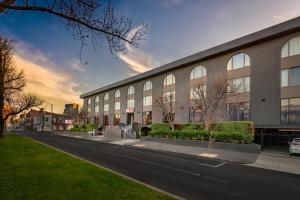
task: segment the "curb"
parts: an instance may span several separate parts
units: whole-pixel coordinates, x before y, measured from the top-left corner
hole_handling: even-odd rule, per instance
[[[95,166],[106,170],[115,174],[122,177],[134,182],[142,185],[148,188],[153,190],[170,197],[176,199],[181,200],[185,200],[185,199],[176,195],[163,190],[145,183],[138,180],[125,175],[118,172],[105,167],[90,161],[80,157],[64,151],[55,147],[49,145],[26,136],[26,138],[30,139],[30,140],[53,149],[70,156],[74,158],[78,159]],[[66,137],[68,137],[67,135]],[[78,139],[80,139],[79,137]],[[89,141],[91,141],[90,139]]]

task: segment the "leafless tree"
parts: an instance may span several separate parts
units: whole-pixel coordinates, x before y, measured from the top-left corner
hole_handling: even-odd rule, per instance
[[[14,65],[13,58],[12,60],[13,54],[13,50],[14,50],[12,41],[6,38],[0,37],[0,109],[1,113],[0,120],[0,137],[3,137],[4,127],[4,123],[9,117],[14,116],[32,107],[40,105],[42,102],[42,100],[34,94],[23,94],[22,91],[25,86],[25,79],[23,70],[18,71]]]
[[[81,42],[80,57],[83,48],[87,43],[88,41],[92,42],[94,48],[99,45],[103,39],[107,41],[110,49],[112,53],[126,50],[125,44],[128,43],[134,46],[137,46],[138,41],[143,40],[145,33],[145,23],[135,28],[134,28],[132,20],[124,16],[120,16],[116,14],[111,2],[103,3],[99,0],[45,0],[41,1],[29,0],[18,1],[14,0],[0,0],[0,14],[2,14],[10,11],[37,12],[43,13],[58,17],[65,25],[66,28],[73,37]]]
[[[162,114],[163,118],[163,120],[169,123],[172,128],[173,131],[174,129],[174,124],[173,126],[174,119],[175,107],[174,103],[175,101],[175,97],[173,93],[168,93],[162,97],[157,98],[155,101],[157,108],[158,109],[159,109]]]

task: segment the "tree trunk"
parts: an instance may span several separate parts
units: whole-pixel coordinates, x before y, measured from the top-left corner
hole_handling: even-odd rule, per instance
[[[2,54],[0,54],[0,116],[1,114],[0,119],[0,138],[3,138],[4,136],[4,121],[3,117],[4,111],[4,82],[3,67],[3,63]]]
[[[0,138],[3,138],[4,136],[4,121],[2,117],[0,117]]]

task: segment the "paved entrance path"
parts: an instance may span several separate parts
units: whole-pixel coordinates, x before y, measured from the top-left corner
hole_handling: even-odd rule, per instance
[[[182,154],[144,149],[122,145],[78,139],[46,133],[38,133],[36,134],[26,134],[26,136],[38,141],[54,147],[116,171],[125,175],[186,199],[209,200],[222,199],[239,200],[244,199],[248,200],[259,199],[270,199],[274,200],[281,199],[296,199],[299,197],[300,175],[294,175],[251,167],[230,162],[226,162],[215,159],[211,159]]]

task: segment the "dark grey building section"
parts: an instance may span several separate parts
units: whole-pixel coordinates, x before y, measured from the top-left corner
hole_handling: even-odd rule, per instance
[[[208,95],[215,79],[222,77],[227,79],[233,76],[239,77],[248,76],[250,70],[250,91],[243,94],[244,98],[249,98],[251,119],[257,127],[274,128],[300,128],[300,125],[296,125],[282,124],[281,120],[282,106],[281,99],[300,98],[300,85],[283,87],[281,85],[281,77],[282,69],[289,69],[300,66],[300,53],[292,56],[283,57],[281,52],[285,44],[291,39],[300,36],[300,17],[294,19],[232,41],[198,53],[170,63],[160,67],[101,88],[86,93],[81,95],[91,123],[95,122],[95,117],[99,117],[99,123],[103,125],[103,97],[105,93],[109,93],[109,125],[114,125],[114,94],[115,90],[119,89],[121,93],[120,101],[121,105],[120,113],[121,117],[121,122],[126,123],[128,114],[127,103],[127,90],[131,85],[135,87],[134,100],[135,98],[134,115],[134,121],[143,123],[143,86],[145,82],[151,80],[153,89],[152,92],[152,122],[162,122],[162,115],[156,104],[155,100],[163,95],[164,79],[166,75],[171,74],[175,75],[175,123],[188,123],[190,115],[190,75],[194,67],[201,65],[205,67],[206,71],[206,86]],[[249,56],[251,65],[241,69],[227,70],[227,63],[234,56],[243,53]],[[224,101],[218,112],[218,120],[227,120],[226,116],[226,102]],[[293,118],[299,113],[297,106],[290,107],[297,110],[292,112]],[[95,113],[94,105],[99,105],[99,112]],[[99,102],[95,103],[94,98],[99,95]],[[91,104],[88,104],[88,99],[91,99]]]

